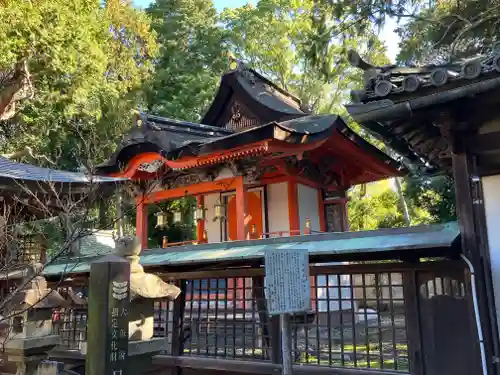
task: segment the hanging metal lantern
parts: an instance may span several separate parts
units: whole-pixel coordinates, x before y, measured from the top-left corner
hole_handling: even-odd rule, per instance
[[[197,207],[194,212],[194,219],[197,221],[201,221],[205,220],[205,210],[201,205]]]
[[[224,219],[225,215],[225,208],[223,204],[219,201],[214,205],[214,216],[213,221],[222,220]]]
[[[304,234],[310,234],[312,233],[311,226],[311,222],[310,218],[306,218],[305,225]]]
[[[182,215],[181,211],[175,211],[173,214],[173,219],[174,223],[181,223],[182,221]]]
[[[164,229],[167,225],[167,215],[165,212],[161,211],[155,214],[157,218],[156,228]]]

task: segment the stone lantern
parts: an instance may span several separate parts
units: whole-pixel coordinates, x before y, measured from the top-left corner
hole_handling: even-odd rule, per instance
[[[54,331],[60,336],[60,343],[61,349],[77,350],[83,354],[87,353],[86,333],[88,309],[88,303],[86,299],[80,296],[70,287],[60,292],[65,299],[66,302],[63,308],[56,310],[53,316]]]
[[[0,337],[0,347],[6,355],[6,367],[15,367],[18,375],[34,373],[40,361],[46,358],[47,352],[59,344],[59,336],[53,334],[52,319],[52,312],[54,308],[59,307],[65,304],[65,300],[58,292],[48,288],[45,278],[40,277],[41,265],[30,265],[28,271],[22,274],[27,276],[20,280],[19,285],[24,285],[21,290],[14,294],[8,303],[3,320],[3,337]]]
[[[154,325],[155,301],[167,298],[172,300],[177,298],[180,294],[180,290],[177,286],[166,283],[160,278],[153,274],[146,273],[140,263],[141,244],[137,237],[129,236],[125,236],[117,240],[116,255],[123,257],[130,262],[130,296],[131,300],[128,313],[129,319],[129,357],[134,356],[134,362],[138,366],[143,366],[150,362],[153,355],[167,349],[167,340],[164,338],[153,338]]]

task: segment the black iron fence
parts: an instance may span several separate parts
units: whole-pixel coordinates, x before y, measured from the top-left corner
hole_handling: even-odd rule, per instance
[[[293,316],[293,355],[296,363],[363,368],[372,368],[408,371],[409,366],[405,308],[401,272],[366,272],[348,273],[324,272],[320,271],[311,276],[311,312]],[[186,281],[183,319],[181,325],[182,355],[272,361],[273,332],[277,332],[278,319],[267,316],[263,276],[253,277],[203,278]],[[172,302],[167,313],[168,303],[157,304],[162,318],[170,317],[171,321],[156,319],[157,336],[172,336],[174,324],[174,307]]]
[[[417,265],[406,265],[395,263],[319,266],[311,267],[311,311],[293,316],[292,331],[293,360],[298,364],[409,372],[414,372],[413,367],[421,369],[427,366],[417,354],[424,349],[427,323],[439,314],[456,314],[459,308],[468,313],[468,301],[451,304],[454,311],[432,310],[446,306],[441,303],[431,304],[425,302],[435,296],[446,296],[455,300],[464,299],[469,293],[462,266],[453,262],[429,262]],[[180,286],[183,293],[176,301],[155,301],[154,336],[165,337],[169,345],[165,355],[273,362],[280,362],[280,330],[278,317],[267,316],[263,269],[248,269],[164,275]],[[81,350],[85,347],[86,312],[78,309],[59,310],[60,317],[54,321],[55,332],[61,335],[63,348]],[[453,277],[443,276],[443,269],[454,269]],[[422,317],[423,311],[430,316]]]
[[[59,349],[70,350],[76,350],[86,354],[87,328],[87,309],[78,307],[79,308],[62,308],[53,310],[52,319],[53,333],[60,336],[60,342]]]

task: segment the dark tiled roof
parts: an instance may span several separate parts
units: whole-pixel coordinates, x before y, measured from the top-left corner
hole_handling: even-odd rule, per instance
[[[56,183],[112,183],[124,180],[115,178],[98,176],[90,176],[86,174],[39,167],[29,164],[14,162],[4,157],[0,157],[0,178],[27,181],[47,182]]]
[[[198,166],[196,161],[191,164],[183,163],[190,157],[200,157],[230,150],[267,140],[275,140],[290,144],[309,144],[326,139],[336,132],[340,135],[333,142],[351,142],[389,168],[384,168],[384,177],[389,172],[397,175],[400,165],[350,130],[342,119],[335,115],[314,116],[304,109],[299,99],[290,94],[255,71],[239,63],[237,68],[226,74],[222,78],[218,92],[209,110],[200,124],[181,121],[145,114],[141,115],[139,126],[131,131],[109,160],[98,168],[98,173],[109,174],[121,172],[137,154],[150,152],[162,155],[166,160],[171,162],[170,167],[183,169]],[[361,166],[363,173],[368,173],[372,177],[364,177],[363,181],[367,178],[372,182],[381,170],[371,171],[369,167]],[[173,161],[185,158],[178,168]],[[244,152],[237,157],[245,158]]]
[[[61,198],[70,196],[74,198],[74,203],[81,202],[80,199],[94,199],[96,192],[102,198],[106,198],[113,192],[120,182],[126,181],[126,179],[97,176],[90,176],[83,173],[78,173],[39,167],[28,164],[14,162],[0,156],[0,210],[7,204],[12,210],[8,220],[17,221],[43,219],[56,214],[63,209],[61,205],[64,200],[52,199],[55,195]],[[40,199],[40,195],[49,200]]]
[[[443,91],[500,76],[500,55],[494,50],[491,55],[484,55],[451,63],[439,65],[430,65],[419,67],[399,67],[395,65],[389,65],[380,67],[374,66],[362,60],[356,52],[350,51],[349,56],[352,65],[364,70],[364,90],[353,90],[350,97],[354,103],[367,103],[387,98],[396,103],[404,100],[408,100],[425,95],[433,94]]]
[[[420,67],[399,67],[394,65],[378,67],[363,61],[357,53],[350,51],[349,56],[352,65],[364,70],[364,87],[360,90],[352,90],[351,95],[352,103],[346,106],[350,115],[371,133],[384,140],[397,152],[406,158],[410,163],[419,164],[432,173],[437,168],[448,169],[451,165],[449,146],[443,136],[440,127],[443,123],[440,110],[445,106],[459,118],[465,110],[464,102],[473,103],[470,99],[496,89],[500,89],[500,51],[495,47],[491,54],[441,65],[431,65]]]
[[[273,121],[283,121],[294,118],[308,115],[311,113],[303,107],[300,99],[289,93],[254,70],[239,62],[238,68],[229,72],[222,77],[218,91],[210,107],[201,122],[205,124],[220,127],[233,127],[232,120],[237,105],[238,109],[238,116],[247,117],[246,122],[251,123],[264,124]]]
[[[132,130],[125,140],[108,162],[98,168],[99,173],[112,173],[120,171],[121,166],[126,165],[130,159],[140,152],[156,152],[162,155],[168,160],[175,160],[187,156],[200,156],[219,151],[229,150],[233,148],[268,139],[277,139],[289,143],[311,143],[329,137],[339,124],[345,125],[341,118],[335,115],[315,116],[307,116],[282,122],[272,122],[247,129],[243,131],[236,132],[205,125],[178,121],[149,115],[143,115],[141,127]]]

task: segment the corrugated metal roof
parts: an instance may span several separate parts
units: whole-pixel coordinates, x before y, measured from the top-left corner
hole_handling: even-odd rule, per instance
[[[4,157],[0,157],[0,177],[18,180],[23,180],[58,183],[105,183],[123,181],[123,178],[114,178],[89,175],[84,173],[71,172],[46,168],[39,167],[29,164],[14,162]]]
[[[276,249],[308,249],[310,256],[347,255],[426,249],[450,247],[460,234],[457,222],[447,223],[448,224],[359,232],[330,233],[263,240],[244,241],[202,245],[194,245],[165,249],[145,250],[141,256],[141,264],[145,266],[180,266],[185,265],[244,260],[258,260],[263,258],[265,251]],[[61,264],[53,264],[46,267],[44,271],[46,275],[54,275],[64,273],[71,273],[88,272],[92,261],[97,258],[92,257]]]

